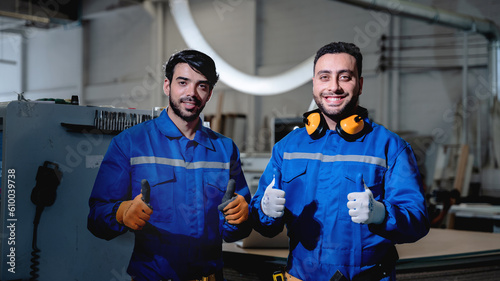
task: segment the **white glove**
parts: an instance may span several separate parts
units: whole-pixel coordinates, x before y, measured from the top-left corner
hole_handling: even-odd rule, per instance
[[[285,191],[278,189],[274,189],[275,178],[267,187],[264,193],[261,203],[261,207],[264,214],[270,217],[277,218],[283,216],[284,212],[285,204]]]
[[[349,215],[351,216],[351,220],[356,223],[367,224],[373,223],[376,224],[380,224],[384,221],[385,217],[385,205],[382,203],[375,200],[371,191],[364,183],[361,176],[358,176],[357,180],[357,184],[365,188],[365,192],[353,192],[348,194],[348,200],[347,206],[349,210]]]

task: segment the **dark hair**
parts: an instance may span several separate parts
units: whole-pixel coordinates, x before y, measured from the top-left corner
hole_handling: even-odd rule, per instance
[[[188,49],[176,53],[171,56],[167,62],[164,67],[165,76],[171,83],[175,66],[179,63],[187,63],[192,69],[201,74],[205,76],[209,83],[210,89],[213,89],[219,78],[219,76],[216,71],[215,63],[212,58],[205,54],[199,51],[195,50]]]
[[[362,62],[363,58],[359,48],[355,44],[342,42],[333,42],[324,46],[317,51],[314,61],[314,69],[317,61],[320,57],[326,54],[345,53],[351,55],[355,58],[358,71],[359,77],[361,77],[362,71]]]

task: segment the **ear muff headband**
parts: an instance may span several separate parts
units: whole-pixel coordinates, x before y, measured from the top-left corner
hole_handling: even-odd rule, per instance
[[[357,114],[353,115],[341,120],[337,125],[335,129],[341,137],[348,141],[353,141],[359,138],[364,135],[365,131],[365,125],[363,119],[367,117],[368,113],[365,108],[359,107]],[[318,108],[312,111],[304,113],[303,117],[304,117],[303,121],[305,124],[306,129],[308,133],[313,139],[317,139],[323,136],[328,128],[326,121]]]

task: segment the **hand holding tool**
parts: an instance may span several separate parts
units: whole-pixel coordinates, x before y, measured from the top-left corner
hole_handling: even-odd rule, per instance
[[[376,224],[380,224],[384,221],[385,217],[385,205],[382,203],[375,200],[371,191],[365,184],[361,174],[357,174],[356,183],[359,188],[365,190],[362,192],[353,192],[348,194],[348,199],[347,206],[349,210],[349,214],[353,222],[363,224],[368,224],[372,223]]]
[[[218,209],[219,211],[223,211],[224,209],[228,204],[236,199],[235,190],[235,181],[234,179],[230,179],[227,185],[226,193],[224,195],[221,201],[222,203],[218,205]]]
[[[247,220],[249,212],[248,203],[242,195],[236,194],[230,201],[228,205],[222,211],[224,215],[227,222],[234,225],[239,224]]]
[[[139,194],[132,200],[123,201],[120,205],[117,211],[116,216],[118,223],[122,224],[134,230],[141,230],[145,226],[147,221],[150,219],[150,216],[153,212],[153,208],[149,205],[150,195],[150,188],[149,183],[145,180],[141,180],[141,194]]]
[[[284,215],[285,203],[286,201],[285,196],[285,192],[281,188],[281,175],[280,171],[275,168],[274,171],[274,177],[271,183],[267,186],[261,201],[261,207],[264,214],[270,217],[276,218],[280,217]],[[272,188],[276,186],[278,188]]]
[[[151,190],[149,183],[146,179],[143,179],[141,182],[141,189],[142,199],[145,204],[152,210],[153,210],[153,208],[150,204],[150,188]]]
[[[248,204],[243,196],[239,195],[235,193],[235,183],[234,179],[230,179],[227,186],[226,192],[221,201],[222,203],[218,206],[218,210],[222,212],[225,217],[227,222],[231,224],[240,224],[248,219]]]

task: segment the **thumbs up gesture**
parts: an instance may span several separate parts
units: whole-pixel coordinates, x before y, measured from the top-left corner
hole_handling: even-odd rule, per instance
[[[248,219],[248,204],[243,196],[235,193],[235,183],[234,179],[230,179],[228,183],[225,195],[222,199],[222,203],[217,207],[224,215],[227,222],[231,224],[240,224]]]
[[[120,204],[116,214],[116,219],[119,223],[124,225],[128,227],[133,230],[141,230],[146,224],[150,217],[153,212],[152,208],[149,204],[150,189],[148,181],[143,180],[142,184],[143,192],[147,192],[145,196],[143,193],[138,194],[133,200],[124,201]]]
[[[385,217],[385,205],[382,203],[375,200],[371,191],[364,183],[361,173],[356,176],[356,183],[359,190],[365,190],[362,192],[353,192],[348,194],[348,199],[347,206],[349,210],[349,214],[353,222],[363,224],[368,224],[372,223],[376,224],[380,224],[384,221]]]
[[[281,179],[279,172],[275,168],[275,176],[271,183],[267,187],[264,193],[261,203],[261,207],[264,214],[270,217],[276,218],[284,216],[285,202],[286,202],[285,195],[285,191],[279,189]],[[278,188],[278,189],[274,188],[275,184]]]

